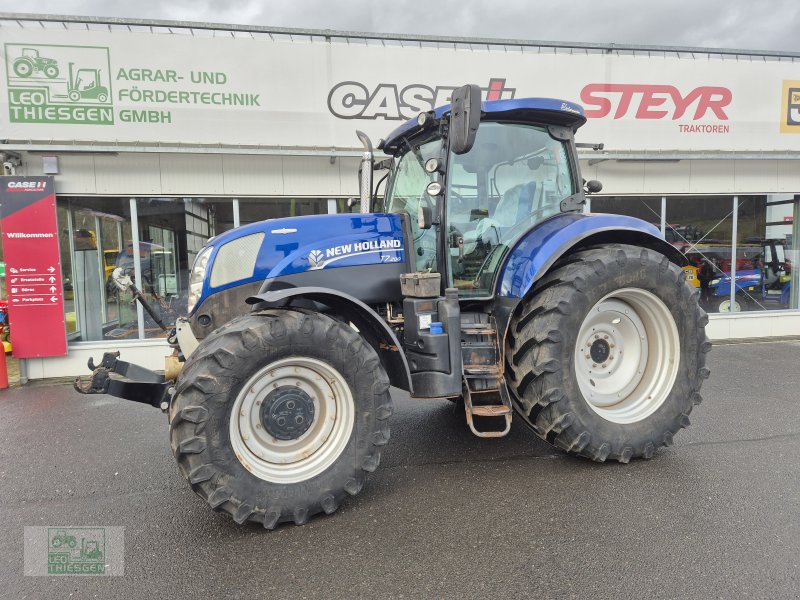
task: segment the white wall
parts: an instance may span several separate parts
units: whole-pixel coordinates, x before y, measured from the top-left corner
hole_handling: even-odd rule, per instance
[[[332,165],[329,157],[190,154],[149,154],[121,153],[117,155],[64,154],[59,156],[59,173],[56,177],[56,191],[61,194],[112,195],[134,196],[138,195],[255,197],[274,196],[304,197],[353,196],[358,194],[358,158],[336,158]],[[609,160],[593,164],[585,160],[580,162],[584,179],[599,179],[603,184],[603,194],[616,195],[733,194],[800,193],[800,160],[683,160],[675,162]],[[24,156],[24,175],[42,175],[42,155],[28,155]]]
[[[121,153],[116,155],[110,154],[62,154],[58,156],[59,172],[55,177],[57,194],[84,195],[157,196],[250,197],[283,196],[296,197],[358,196],[358,159],[337,157],[332,164],[328,156],[296,156],[192,154]],[[23,167],[17,174],[34,176],[42,174],[42,156],[37,154],[25,154],[23,158]]]
[[[696,160],[666,161],[624,161],[608,160],[589,165],[595,161],[583,160],[581,164],[582,175],[586,180],[597,179],[603,183],[603,194],[616,195],[737,194],[800,193],[800,160]]]

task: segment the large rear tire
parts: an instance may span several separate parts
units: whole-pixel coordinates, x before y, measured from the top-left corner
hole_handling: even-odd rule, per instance
[[[703,330],[709,318],[697,303],[697,289],[688,284],[681,269],[664,256],[649,249],[621,244],[575,252],[564,259],[537,283],[531,297],[523,301],[511,322],[506,351],[506,372],[515,409],[540,437],[568,452],[601,462],[611,458],[626,463],[636,457],[650,458],[659,447],[671,445],[674,434],[688,425],[692,408],[701,402],[700,387],[709,374],[704,357],[711,348]]]
[[[317,512],[333,513],[346,496],[360,492],[366,474],[378,468],[381,448],[389,439],[388,419],[392,409],[387,376],[374,349],[349,325],[318,313],[283,310],[271,310],[233,320],[205,339],[191,355],[176,384],[176,394],[170,409],[171,444],[180,469],[194,491],[214,509],[228,513],[236,522],[257,521],[269,530],[285,520],[301,525]]]

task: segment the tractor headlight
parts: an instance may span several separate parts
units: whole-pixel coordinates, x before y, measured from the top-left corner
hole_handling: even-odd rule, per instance
[[[712,279],[709,283],[709,286],[716,286],[720,284],[721,280],[720,278],[714,278],[716,279]]]
[[[203,285],[205,279],[209,257],[212,251],[213,247],[209,246],[204,249],[197,255],[192,268],[189,284],[188,305],[188,312],[191,313],[201,296]]]

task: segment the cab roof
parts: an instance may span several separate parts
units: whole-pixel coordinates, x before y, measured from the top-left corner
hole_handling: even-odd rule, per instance
[[[555,98],[522,98],[520,99],[485,101],[481,102],[482,116],[481,121],[509,121],[536,124],[556,125],[570,127],[575,130],[586,122],[586,118],[583,107],[575,103]],[[407,121],[390,133],[379,148],[388,154],[395,155],[400,148],[403,139],[412,137],[422,130],[415,118]],[[433,112],[437,121],[451,111],[451,104],[436,108]]]

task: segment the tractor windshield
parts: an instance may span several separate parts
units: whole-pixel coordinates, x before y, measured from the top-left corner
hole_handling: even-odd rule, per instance
[[[490,296],[494,274],[506,250],[538,222],[560,212],[560,201],[577,192],[571,170],[567,143],[552,138],[545,127],[511,123],[481,122],[473,148],[463,155],[451,155],[448,166],[447,196],[447,217],[450,253],[449,285],[459,288],[461,296]]]
[[[435,179],[435,174],[426,173],[424,163],[431,158],[439,158],[442,142],[440,137],[426,140],[417,140],[407,143],[406,151],[399,158],[389,181],[386,196],[386,210],[391,213],[404,213],[408,214],[413,234],[413,245],[416,262],[415,268],[419,271],[431,270],[437,272],[436,249],[436,235],[434,229],[420,230],[418,224],[418,212],[421,202],[433,207],[432,199],[426,192],[426,186]]]

